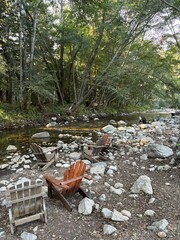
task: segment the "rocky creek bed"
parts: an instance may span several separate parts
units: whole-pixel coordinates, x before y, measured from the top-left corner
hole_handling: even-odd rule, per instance
[[[17,181],[24,181],[28,179],[42,179],[44,185],[43,189],[47,192],[47,187],[43,175],[49,173],[55,176],[62,176],[66,168],[81,157],[81,149],[79,146],[83,144],[85,146],[92,141],[91,136],[74,139],[74,141],[68,144],[60,141],[56,144],[61,147],[58,161],[44,172],[39,169],[31,169],[36,160],[30,150],[25,154],[16,151],[16,146],[9,146],[9,150],[14,152],[7,154],[8,162],[0,165],[0,239],[7,239],[11,240],[22,239],[38,239],[47,240],[52,239],[75,240],[104,240],[108,239],[131,240],[158,239],[162,238],[176,240],[180,239],[180,167],[179,160],[180,156],[179,135],[180,116],[176,116],[170,119],[165,119],[149,124],[135,124],[131,126],[126,126],[126,123],[122,121],[117,122],[113,121],[96,134],[100,135],[105,132],[109,134],[113,148],[109,149],[105,156],[109,160],[104,162],[93,163],[86,159],[82,159],[87,165],[87,173],[92,176],[92,181],[82,180],[82,186],[87,192],[91,201],[83,199],[85,208],[80,210],[80,203],[82,203],[82,197],[76,194],[68,200],[73,204],[73,212],[68,212],[57,198],[52,199],[46,198],[46,205],[48,213],[48,225],[40,221],[36,221],[22,225],[17,227],[14,237],[10,232],[8,215],[6,207],[5,192],[6,188]]]

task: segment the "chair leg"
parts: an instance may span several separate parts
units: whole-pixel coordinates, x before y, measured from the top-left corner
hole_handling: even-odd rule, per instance
[[[9,214],[10,226],[11,233],[13,236],[14,232],[13,219],[12,214],[12,210],[10,207],[9,212]]]
[[[52,184],[48,182],[48,197],[52,198],[53,197],[52,194]]]
[[[83,199],[85,197],[89,198],[89,197],[84,190],[80,187],[78,190],[79,193],[81,193],[79,194],[83,196]]]
[[[53,191],[57,194],[60,200],[64,206],[68,211],[72,211],[72,207],[71,206],[64,196],[55,188],[52,186]]]
[[[45,199],[43,197],[43,206],[44,218],[44,222],[47,223],[47,212],[45,203]]]

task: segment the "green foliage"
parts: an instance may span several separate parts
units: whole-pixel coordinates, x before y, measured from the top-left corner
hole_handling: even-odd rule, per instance
[[[6,90],[12,91],[15,100],[21,98],[26,102],[27,97],[32,104],[45,109],[50,103],[53,110],[65,114],[66,110],[55,104],[60,103],[74,105],[83,100],[77,113],[86,113],[85,101],[98,103],[106,107],[125,108],[143,107],[153,106],[155,98],[164,105],[179,106],[180,83],[178,77],[178,69],[179,63],[177,51],[178,42],[168,42],[169,35],[165,33],[161,41],[166,41],[168,47],[165,51],[158,44],[145,40],[144,35],[148,29],[152,29],[151,19],[165,11],[164,22],[154,24],[160,27],[166,23],[170,24],[172,20],[177,18],[177,10],[163,3],[163,1],[129,0],[122,1],[112,0],[89,1],[81,0],[63,1],[62,9],[57,0],[46,2],[42,1],[38,9],[38,18],[35,40],[34,59],[30,68],[32,47],[33,25],[33,20],[36,1],[25,0],[22,7],[18,1],[11,0],[0,3],[2,17],[0,21],[1,44],[0,67],[1,87]],[[20,32],[23,36],[21,57],[19,46]],[[22,78],[20,81],[20,56],[22,63]],[[171,5],[177,7],[177,1],[170,1]],[[37,110],[30,109],[33,117]],[[89,91],[94,87],[93,93]],[[20,30],[20,22],[22,25]]]

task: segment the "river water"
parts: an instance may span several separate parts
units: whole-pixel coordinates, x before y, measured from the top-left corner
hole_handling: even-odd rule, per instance
[[[76,122],[70,123],[66,125],[59,125],[55,127],[51,128],[47,128],[44,126],[33,128],[28,128],[9,130],[4,131],[0,132],[1,135],[0,140],[0,164],[6,161],[5,156],[7,156],[6,149],[8,145],[15,145],[19,150],[25,154],[31,142],[36,140],[31,138],[32,135],[38,132],[44,131],[48,131],[50,133],[50,137],[47,142],[53,143],[57,143],[58,140],[65,140],[63,139],[59,139],[58,135],[61,133],[74,135],[81,136],[88,136],[91,132],[95,130],[99,131],[100,130],[109,123],[110,119],[108,118],[104,118],[97,121],[92,120],[88,122],[86,121]],[[128,125],[135,124],[139,122],[139,116],[144,116],[148,120],[152,121],[153,119],[160,118],[170,118],[171,116],[170,112],[147,112],[145,113],[139,113],[125,114],[113,119],[117,121],[121,120],[126,121]]]

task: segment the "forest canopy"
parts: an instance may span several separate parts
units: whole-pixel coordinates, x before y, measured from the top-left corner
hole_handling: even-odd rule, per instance
[[[0,102],[16,103],[21,110],[28,110],[32,105],[42,109],[47,104],[64,106],[71,113],[75,112],[81,105],[91,106],[111,106],[121,108],[125,108],[129,106],[140,106],[159,107],[163,106],[180,107],[180,81],[178,77],[179,71],[179,39],[180,26],[178,18],[180,11],[177,0],[166,1],[162,0],[93,0],[89,1],[83,0],[8,0],[0,2],[0,74],[1,78],[0,85]]]

